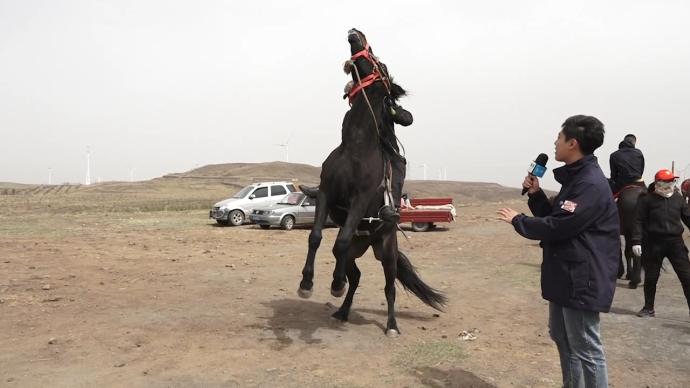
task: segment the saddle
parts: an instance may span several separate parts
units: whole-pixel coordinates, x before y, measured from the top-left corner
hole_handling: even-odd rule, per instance
[[[613,193],[614,200],[617,201],[620,197],[624,191],[632,189],[640,189],[645,190],[646,186],[644,182],[644,181],[639,180],[641,181],[634,182],[623,187],[617,192]]]

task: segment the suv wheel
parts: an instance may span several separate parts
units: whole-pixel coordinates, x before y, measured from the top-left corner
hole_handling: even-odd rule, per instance
[[[291,230],[294,226],[294,224],[295,220],[293,216],[287,215],[281,221],[281,227],[285,230]]]
[[[245,217],[243,212],[240,210],[232,210],[228,216],[228,221],[231,225],[236,226],[242,225],[243,222]]]

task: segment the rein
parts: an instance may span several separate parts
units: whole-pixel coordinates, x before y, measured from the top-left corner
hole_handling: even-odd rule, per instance
[[[386,74],[377,57],[373,55],[369,50],[369,44],[367,42],[362,50],[352,55],[350,59],[356,70],[356,66],[354,63],[357,59],[362,58],[370,62],[373,67],[373,72],[369,75],[362,79],[357,71],[358,84],[347,94],[351,105],[353,98],[361,91],[365,91],[363,90],[377,81],[381,81],[386,89],[388,94],[391,95],[391,88],[388,74]]]

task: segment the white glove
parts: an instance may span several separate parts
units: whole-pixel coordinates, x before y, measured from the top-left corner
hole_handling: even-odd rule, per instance
[[[633,245],[632,247],[632,251],[635,256],[637,257],[641,257],[642,253],[642,249],[641,245]]]

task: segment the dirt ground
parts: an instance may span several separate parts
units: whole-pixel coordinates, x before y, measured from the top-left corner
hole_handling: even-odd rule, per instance
[[[255,226],[217,227],[207,217],[207,209],[181,210],[152,206],[143,210],[126,205],[147,202],[137,190],[121,197],[112,197],[107,209],[100,207],[101,194],[83,194],[69,206],[51,206],[45,195],[0,196],[0,387],[413,387],[559,387],[560,373],[557,353],[547,331],[547,303],[540,298],[539,281],[540,250],[536,243],[519,238],[509,225],[494,220],[494,211],[507,203],[459,204],[457,222],[426,233],[408,232],[410,242],[401,237],[401,249],[408,254],[426,282],[444,291],[450,300],[445,312],[439,314],[399,288],[396,306],[402,336],[392,340],[383,334],[386,316],[382,269],[369,251],[358,263],[363,275],[348,324],[328,319],[342,301],[330,296],[329,289],[334,260],[329,252],[338,230],[327,229],[317,259],[314,295],[308,300],[298,298],[296,293],[306,252],[309,229],[263,230]],[[610,371],[610,380],[613,387],[681,387],[690,385],[690,318],[678,280],[670,267],[659,283],[656,318],[644,319],[633,316],[643,303],[642,289],[630,290],[620,280],[611,314],[602,314],[602,328]],[[507,205],[525,211],[524,200],[518,197]],[[476,340],[462,340],[462,331],[472,332]]]

